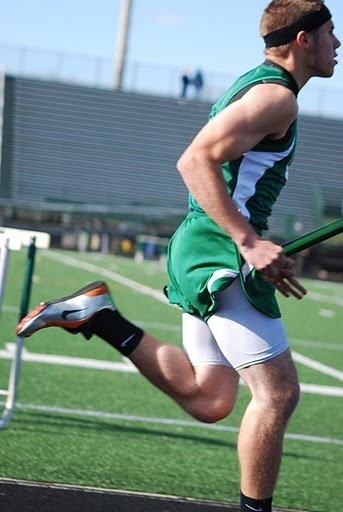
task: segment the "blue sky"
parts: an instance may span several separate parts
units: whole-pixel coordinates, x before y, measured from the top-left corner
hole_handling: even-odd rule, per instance
[[[186,67],[192,70],[200,67],[206,73],[228,74],[235,76],[254,66],[263,59],[263,44],[258,31],[258,27],[261,14],[268,1],[259,0],[133,0],[133,7],[127,61],[159,65],[179,69]],[[121,0],[6,0],[0,0],[1,24],[0,45],[22,46],[65,53],[80,54],[106,59],[110,62],[114,62]],[[313,79],[309,87],[324,89],[341,101],[339,92],[343,92],[343,58],[339,49],[339,62],[333,79]],[[326,2],[333,15],[337,37],[343,40],[343,0],[331,0]]]

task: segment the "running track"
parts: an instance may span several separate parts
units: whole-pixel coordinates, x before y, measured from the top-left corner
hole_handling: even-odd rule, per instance
[[[120,490],[102,489],[36,482],[23,481],[0,478],[0,512],[123,512],[240,512],[236,505],[228,503],[197,500],[170,496],[154,495],[143,493],[128,492]],[[274,512],[306,512],[281,509],[274,509]]]

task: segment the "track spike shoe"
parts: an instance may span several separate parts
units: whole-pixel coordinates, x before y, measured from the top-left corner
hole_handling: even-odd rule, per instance
[[[96,313],[104,309],[109,309],[114,311],[116,308],[114,304],[109,290],[105,282],[98,281],[90,284],[73,294],[53,301],[43,302],[25,316],[19,323],[15,329],[19,337],[29,337],[38,330],[52,326],[61,327],[74,334],[81,332],[87,339],[91,338],[93,333],[90,328],[90,322]]]

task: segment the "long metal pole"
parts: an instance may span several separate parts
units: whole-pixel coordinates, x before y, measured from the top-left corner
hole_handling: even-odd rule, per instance
[[[1,313],[2,306],[2,302],[5,286],[7,270],[8,266],[9,254],[9,239],[4,239],[4,241],[0,248],[0,311]]]
[[[125,65],[126,52],[129,32],[130,22],[132,7],[133,0],[122,0],[121,10],[119,22],[117,42],[116,49],[115,66],[114,73],[114,89],[121,89],[122,87],[123,73]]]

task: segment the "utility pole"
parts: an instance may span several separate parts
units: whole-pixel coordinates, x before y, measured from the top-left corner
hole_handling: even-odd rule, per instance
[[[122,81],[125,64],[126,51],[129,32],[130,20],[131,13],[133,0],[122,0],[117,39],[116,53],[114,75],[114,85],[113,83],[115,89],[122,89]]]

